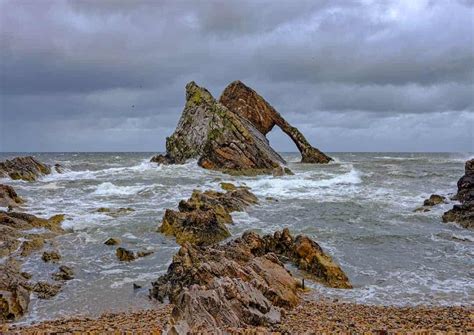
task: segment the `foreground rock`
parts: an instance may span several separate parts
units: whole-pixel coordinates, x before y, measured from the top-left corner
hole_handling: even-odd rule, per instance
[[[219,100],[226,107],[232,112],[248,120],[264,135],[270,132],[275,125],[281,128],[294,142],[301,154],[303,163],[329,163],[332,159],[317,149],[311,146],[304,136],[297,128],[292,126],[262,97],[255,91],[239,81],[235,81],[226,87]]]
[[[208,190],[204,192],[195,190],[189,199],[180,201],[178,211],[166,209],[159,231],[164,234],[175,236],[177,244],[182,244],[186,242],[201,245],[207,245],[219,242],[231,236],[225,224],[232,223],[231,212],[244,210],[248,205],[255,204],[259,201],[246,187],[236,187],[231,184],[227,183],[222,186],[228,190],[225,193]]]
[[[3,162],[0,162],[0,177],[9,177],[12,179],[16,180],[35,181],[38,177],[52,173],[51,172],[51,167],[40,162],[32,156],[27,156],[25,157],[17,157],[11,160],[7,160]]]
[[[15,190],[11,186],[7,185],[0,184],[0,207],[17,207],[20,205],[24,203],[23,199],[18,196]]]
[[[176,130],[166,141],[166,154],[153,157],[151,161],[165,164],[172,163],[183,163],[190,158],[199,159],[198,164],[203,168],[241,174],[259,174],[264,173],[271,174],[274,169],[282,166],[286,162],[270,146],[268,141],[263,134],[258,131],[251,122],[231,112],[223,105],[215,100],[206,89],[198,86],[193,82],[186,84],[186,104]]]
[[[292,308],[300,302],[301,280],[294,277],[285,268],[282,261],[290,261],[304,271],[312,278],[332,287],[345,288],[351,287],[347,276],[317,244],[306,236],[298,236],[294,238],[286,229],[273,235],[260,236],[252,232],[245,233],[239,238],[226,244],[203,247],[185,243],[174,257],[167,273],[156,281],[150,291],[150,296],[162,301],[167,297],[175,306],[172,315],[171,323],[178,332],[220,330],[230,327],[257,326],[266,326],[278,323],[281,319],[281,308]]]
[[[462,204],[458,205],[454,205],[452,209],[444,213],[442,218],[443,222],[458,222],[462,227],[471,229],[474,228],[474,158],[465,163],[465,175],[460,178],[457,184],[458,188],[458,191],[455,198]]]
[[[41,250],[45,244],[45,240],[56,236],[62,232],[61,223],[64,217],[63,215],[57,215],[47,219],[40,218],[30,214],[15,212],[10,212],[0,211],[0,256],[5,259],[0,265],[0,321],[12,321],[17,319],[27,312],[31,292],[36,292],[39,298],[50,297],[58,292],[57,285],[50,285],[44,282],[35,284],[27,281],[31,278],[28,274],[21,272],[21,264],[27,256],[34,252]],[[32,229],[40,229],[39,232],[29,233]]]

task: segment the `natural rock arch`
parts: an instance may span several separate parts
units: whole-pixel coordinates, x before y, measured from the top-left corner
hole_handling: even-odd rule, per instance
[[[275,125],[276,125],[291,138],[297,147],[301,154],[303,163],[329,163],[332,159],[317,149],[310,145],[304,136],[297,128],[290,125],[265,99],[252,89],[240,81],[236,80],[227,86],[220,97],[219,102],[228,108],[232,112],[248,120],[264,135],[271,131]]]

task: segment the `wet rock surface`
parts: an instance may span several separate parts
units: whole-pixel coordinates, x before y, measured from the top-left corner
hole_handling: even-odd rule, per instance
[[[349,280],[342,270],[322,250],[315,242],[305,236],[294,237],[286,229],[273,235],[260,236],[252,232],[245,233],[240,237],[224,245],[198,246],[186,242],[175,256],[166,274],[153,283],[153,287],[150,291],[150,296],[162,301],[166,298],[175,305],[172,316],[171,324],[181,330],[185,329],[194,331],[230,327],[240,327],[244,325],[260,326],[278,323],[281,319],[281,308],[292,308],[300,302],[299,293],[302,289],[301,280],[294,277],[285,268],[282,261],[289,261],[308,273],[313,278],[331,287],[350,288]]]
[[[17,207],[24,203],[24,200],[20,197],[18,195],[14,189],[14,188],[8,185],[0,184],[0,207]]]
[[[43,252],[42,259],[44,262],[48,262],[57,263],[61,258],[59,252],[52,250],[54,251],[47,251]]]
[[[6,259],[0,265],[0,321],[13,321],[17,319],[27,312],[30,299],[30,293],[35,292],[39,298],[51,297],[56,290],[57,284],[50,287],[44,282],[34,284],[28,281],[32,277],[28,274],[21,271],[21,265],[27,256],[42,249],[45,244],[45,241],[54,237],[63,232],[61,225],[64,215],[57,215],[47,219],[40,218],[30,214],[18,212],[10,212],[0,211],[0,255]],[[44,231],[32,234],[27,232],[36,228]]]
[[[129,214],[135,211],[134,209],[129,207],[125,208],[126,207],[115,208],[99,207],[96,212],[101,213],[103,213],[112,217],[117,217]]]
[[[16,180],[35,181],[38,177],[52,173],[51,172],[51,167],[47,165],[42,163],[30,155],[25,157],[17,157],[11,160],[5,160],[4,162],[0,162],[0,177],[9,177],[12,179]]]
[[[116,250],[116,256],[120,261],[127,262],[133,261],[137,259],[138,258],[145,257],[150,255],[154,252],[149,250],[144,250],[136,252],[133,251],[122,247],[118,247]]]
[[[423,206],[427,206],[431,207],[436,205],[444,203],[446,201],[446,197],[440,195],[434,194],[432,194],[429,198],[424,201]]]
[[[462,204],[458,205],[454,205],[452,209],[444,213],[442,218],[443,222],[456,222],[465,228],[472,229],[474,228],[474,158],[465,163],[465,174],[459,180],[457,184],[458,190],[455,198]]]
[[[259,132],[251,122],[231,112],[223,105],[215,100],[205,88],[199,87],[195,82],[191,82],[186,85],[186,104],[176,130],[166,141],[166,154],[153,157],[151,161],[165,164],[178,163],[184,163],[187,159],[196,158],[200,166],[207,169],[220,170],[225,172],[232,171],[236,173],[247,174],[251,172],[255,174],[269,173],[286,162],[270,146],[268,141],[263,134]]]
[[[309,144],[305,137],[297,128],[290,125],[267,101],[251,88],[239,81],[234,81],[226,87],[221,96],[219,102],[228,108],[231,112],[248,120],[264,135],[270,132],[275,125],[281,128],[294,142],[301,154],[303,163],[327,163],[331,161],[331,158]]]
[[[72,268],[70,267],[65,265],[61,265],[58,270],[58,271],[52,274],[52,278],[55,280],[60,281],[65,281],[74,279],[74,272]]]
[[[166,209],[159,231],[163,234],[175,236],[177,243],[182,244],[186,242],[202,245],[207,245],[216,243],[230,237],[230,233],[225,224],[233,223],[230,213],[236,211],[243,211],[247,206],[258,203],[258,199],[245,187],[237,187],[231,183],[227,183],[222,186],[227,189],[226,193],[209,190],[202,192],[196,189],[189,199],[180,201],[178,211]]]

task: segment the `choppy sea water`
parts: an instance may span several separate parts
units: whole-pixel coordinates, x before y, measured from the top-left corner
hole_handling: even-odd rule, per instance
[[[63,258],[62,262],[73,267],[77,278],[66,283],[61,293],[50,300],[32,300],[29,314],[21,321],[26,322],[80,314],[93,316],[108,311],[122,311],[157,304],[147,298],[150,282],[165,272],[178,247],[172,238],[164,237],[156,231],[166,208],[176,208],[179,200],[189,197],[194,189],[218,189],[221,180],[249,186],[260,199],[260,204],[249,208],[247,212],[233,214],[235,223],[229,227],[234,237],[249,229],[268,234],[287,226],[295,234],[304,233],[315,239],[342,267],[354,285],[352,290],[331,289],[312,283],[313,293],[352,302],[389,305],[472,305],[474,300],[474,232],[441,222],[441,216],[453,203],[440,205],[425,213],[413,213],[431,193],[447,195],[455,193],[457,180],[463,174],[464,162],[473,154],[383,153],[334,153],[335,162],[328,165],[299,164],[299,154],[283,154],[295,176],[234,177],[199,168],[195,161],[183,165],[161,166],[148,162],[153,153],[37,153],[36,157],[47,163],[60,163],[68,170],[63,174],[54,173],[33,183],[0,179],[1,183],[11,184],[27,202],[25,211],[45,217],[63,212],[68,216],[63,225],[68,232],[56,239],[56,244]],[[115,256],[115,248],[102,244],[109,237],[120,237],[124,247],[136,250],[153,250],[154,254],[130,263],[119,262]],[[34,273],[34,279],[46,279],[57,266],[43,263],[38,252],[24,266],[24,270]],[[99,207],[130,207],[136,210],[130,214],[115,218],[95,212]],[[1,161],[21,154],[0,154]],[[133,290],[132,283],[143,284],[143,289]]]

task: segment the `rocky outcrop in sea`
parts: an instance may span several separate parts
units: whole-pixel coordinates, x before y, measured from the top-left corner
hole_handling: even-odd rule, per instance
[[[255,91],[240,81],[234,81],[226,87],[218,101],[225,106],[232,112],[248,120],[264,135],[270,132],[275,125],[291,138],[302,155],[301,163],[328,163],[333,159],[331,158],[309,144],[303,134],[295,127],[291,125],[262,97]]]
[[[283,309],[294,308],[300,301],[300,294],[304,289],[304,282],[291,274],[284,266],[284,262],[290,262],[307,273],[309,277],[331,287],[344,288],[352,287],[347,277],[338,265],[333,262],[330,256],[326,255],[318,244],[303,234],[294,238],[287,228],[272,235],[261,236],[252,232],[246,232],[240,237],[223,245],[199,246],[186,242],[174,257],[167,273],[154,282],[149,296],[162,301],[166,298],[175,306],[170,321],[171,327],[178,333],[209,331],[220,333],[231,327],[238,328],[248,326],[267,326],[280,322]]]
[[[285,168],[285,160],[271,148],[265,134],[269,132],[275,124],[281,127],[293,140],[297,145],[302,154],[302,162],[325,163],[330,162],[330,158],[311,146],[297,129],[291,126],[262,98],[255,92],[239,82],[238,88],[245,87],[245,90],[225,90],[220,102],[216,101],[209,91],[193,82],[186,84],[186,104],[175,132],[166,141],[166,154],[153,157],[150,161],[162,164],[184,163],[188,159],[198,159],[198,164],[203,168],[222,171],[227,173],[249,175],[290,173],[289,169]],[[244,99],[246,108],[244,113],[239,103],[240,99]]]
[[[465,162],[465,174],[461,177],[457,183],[458,190],[455,199],[459,201],[460,205],[454,205],[452,209],[444,213],[442,218],[443,222],[456,222],[465,228],[474,228],[474,159],[472,159]]]
[[[25,157],[17,157],[11,160],[5,160],[4,162],[0,162],[0,177],[9,177],[12,179],[16,180],[35,181],[39,176],[47,175],[51,173],[51,167],[47,165],[42,163],[35,158],[31,156],[27,156]],[[55,171],[60,171],[57,167]]]

